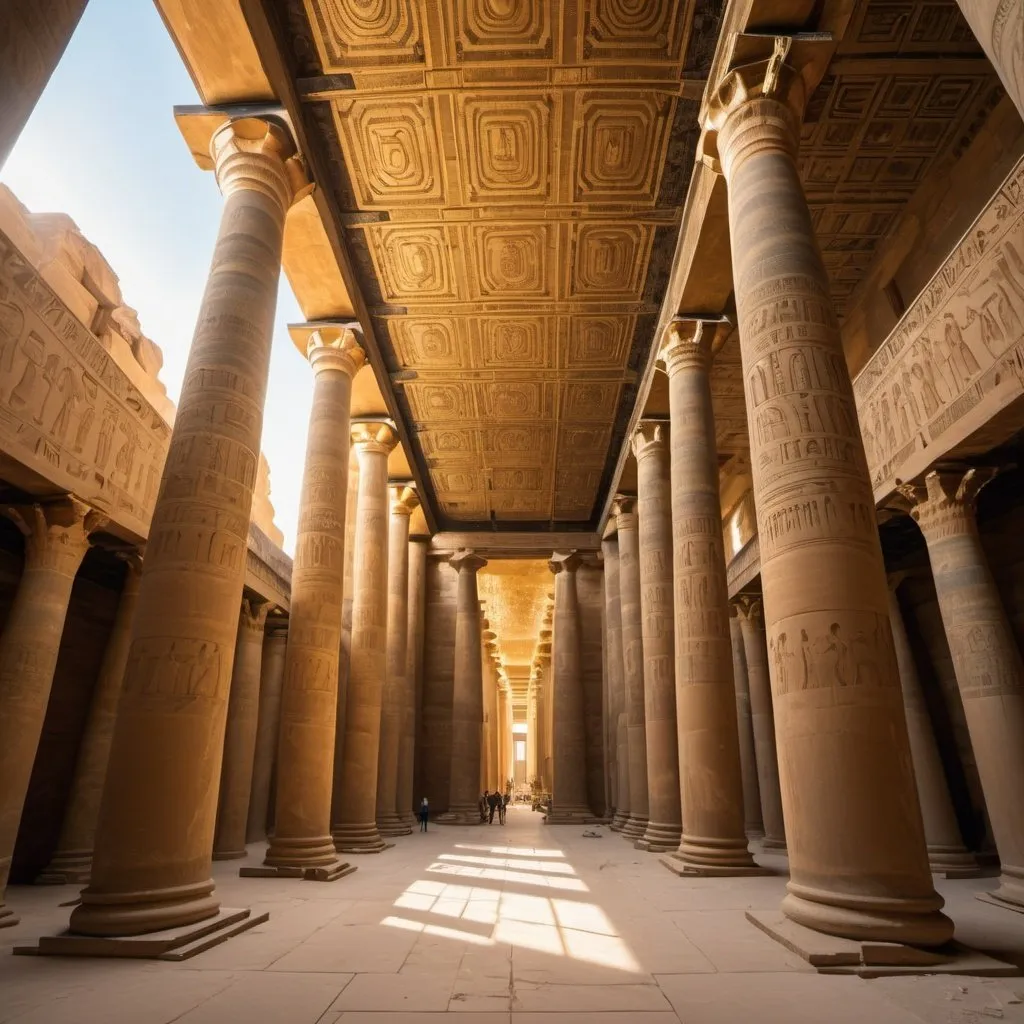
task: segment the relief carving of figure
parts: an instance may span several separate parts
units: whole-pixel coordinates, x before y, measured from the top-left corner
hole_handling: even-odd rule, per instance
[[[947,311],[943,318],[943,347],[940,354],[948,367],[956,386],[956,393],[961,392],[970,380],[980,369],[979,363],[963,336],[962,330],[953,314]]]
[[[0,302],[0,377],[9,377],[13,372],[14,360],[24,326],[24,317],[21,311],[15,306],[8,303]]]
[[[58,441],[63,443],[66,439],[72,418],[77,411],[79,403],[84,396],[78,377],[78,371],[70,365],[64,365],[60,370],[57,377],[56,385],[58,393],[63,395],[64,399],[51,427],[51,433]]]
[[[28,406],[34,394],[39,374],[43,369],[46,359],[45,343],[36,333],[30,331],[22,343],[21,350],[28,361],[23,370],[20,380],[11,393],[10,402],[12,408],[19,409]]]
[[[107,402],[104,407],[103,417],[101,421],[94,460],[97,468],[101,474],[106,472],[112,446],[113,434],[117,421],[117,407],[111,403]]]

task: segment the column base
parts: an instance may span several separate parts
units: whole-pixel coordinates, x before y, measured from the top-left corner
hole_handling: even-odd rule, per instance
[[[782,901],[780,910],[795,923],[830,936],[858,941],[880,942],[927,947],[941,946],[953,939],[954,925],[941,911],[943,899],[934,892],[928,897],[908,898],[867,896],[817,889],[791,882],[787,883],[787,894]]]
[[[649,818],[646,816],[640,817],[631,815],[626,821],[620,831],[623,838],[627,839],[634,842],[643,838],[649,823]]]
[[[377,828],[380,835],[384,837],[396,837],[411,834],[411,825],[403,821],[401,817],[396,814],[377,819]]]
[[[614,831],[621,832],[625,826],[628,820],[628,812],[616,810],[609,827]]]
[[[8,927],[12,927],[20,923],[20,917],[4,903],[0,902],[0,928]]]
[[[604,819],[593,814],[589,808],[583,806],[559,808],[553,806],[544,816],[544,823],[551,825],[569,824],[567,825],[598,824],[603,823]]]
[[[214,895],[215,884],[212,878],[205,881],[156,889],[109,893],[94,891],[91,886],[82,891],[80,904],[72,911],[68,931],[73,935],[103,938],[123,938],[185,928],[215,919],[221,912],[219,901]]]
[[[761,846],[764,851],[769,851],[785,853],[787,850],[787,844],[785,838],[765,835],[761,840]]]
[[[935,950],[925,950],[899,943],[845,939],[824,934],[796,923],[778,911],[746,911],[746,918],[755,926],[824,974],[851,974],[866,978],[890,975],[946,973],[959,975],[1006,976],[1017,972],[1013,965],[999,961],[952,941]]]
[[[749,849],[746,839],[717,838],[688,835],[684,833],[678,848],[670,857],[684,866],[687,874],[699,874],[711,877],[724,876],[774,874],[771,870],[757,865]]]
[[[927,848],[930,872],[942,876],[948,879],[971,878],[980,877],[985,874],[974,855],[969,852],[965,847],[952,847],[931,845]]]
[[[92,850],[79,854],[69,853],[55,855],[47,867],[34,880],[35,885],[56,885],[75,884],[83,887],[89,884],[92,865]]]
[[[1024,913],[1024,886],[1022,886],[1022,879],[1008,873],[1005,866],[999,880],[999,885],[996,890],[989,892],[976,894],[978,899],[1019,913]]]
[[[663,855],[659,859],[661,864],[674,874],[680,877],[731,877],[770,876],[776,874],[772,869],[760,866],[753,862],[748,866],[737,866],[733,867],[722,865],[717,866],[696,864],[689,861],[677,852]]]
[[[437,824],[448,825],[479,825],[483,823],[480,818],[479,808],[474,806],[470,808],[451,808],[433,819]]]
[[[243,877],[272,877],[280,869],[288,869],[302,871],[321,869],[333,870],[337,863],[337,853],[333,839],[330,835],[306,837],[286,837],[275,835],[271,838],[262,866],[270,871],[268,875],[249,875],[248,871],[257,869],[242,868],[239,873]],[[294,874],[283,877],[299,877]]]
[[[356,871],[357,867],[341,860],[335,860],[329,865],[309,867],[287,866],[272,866],[264,865],[239,868],[239,876],[249,878],[289,878],[325,882],[335,881]]]
[[[339,853],[362,854],[378,854],[390,848],[395,844],[387,844],[381,837],[375,823],[356,825],[337,825],[332,830],[333,848]]]
[[[243,847],[241,850],[227,851],[214,851],[211,858],[215,861],[223,861],[235,859],[244,859],[247,855],[247,850]]]
[[[148,934],[122,937],[78,935],[66,932],[56,936],[42,936],[37,946],[16,946],[13,950],[14,955],[46,955],[167,960],[180,961],[188,959],[268,920],[270,914],[266,912],[253,916],[249,909],[220,908],[216,915],[199,923],[153,932]]]
[[[661,823],[650,822],[643,836],[634,843],[634,848],[648,852],[669,852],[677,850],[680,844],[682,831],[681,824]]]

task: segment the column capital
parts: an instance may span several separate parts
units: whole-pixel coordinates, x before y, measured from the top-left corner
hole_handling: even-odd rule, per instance
[[[398,515],[411,516],[412,512],[420,505],[419,497],[414,485],[405,482],[389,484],[388,489],[391,515]]]
[[[386,420],[376,420],[356,423],[351,424],[351,444],[360,452],[383,453],[386,457],[398,445],[398,439],[396,431],[392,423]]]
[[[652,454],[659,455],[667,455],[669,440],[669,425],[661,421],[646,420],[639,423],[631,440],[633,453],[638,463]]]
[[[239,620],[240,625],[246,634],[263,634],[267,616],[273,606],[271,603],[258,598],[242,597]]]
[[[976,499],[981,489],[999,473],[999,467],[971,467],[955,464],[937,466],[926,474],[922,483],[902,483],[897,486],[898,491],[910,504],[910,514],[926,537],[932,536],[937,538],[948,534],[964,532],[973,523]]]
[[[474,573],[488,564],[487,560],[477,554],[471,549],[466,548],[458,551],[449,558],[449,564],[459,572],[470,572]]]
[[[701,159],[715,170],[725,169],[726,173],[742,159],[764,149],[784,149],[795,158],[799,143],[801,116],[806,103],[806,86],[800,73],[785,62],[789,41],[781,36],[776,42],[775,52],[771,58],[738,67],[726,75],[708,103],[705,126],[707,131],[701,143]]]
[[[493,641],[497,638],[497,633],[489,628],[489,622],[485,619],[481,633],[482,642],[486,643]]]
[[[48,569],[73,577],[90,545],[90,536],[107,524],[109,517],[76,498],[67,496],[58,499],[26,505],[8,507],[5,512],[25,538],[25,567]]]
[[[703,319],[674,319],[667,325],[658,358],[664,365],[667,374],[670,378],[678,371],[688,368],[697,369],[708,372],[711,360],[711,344],[715,334],[715,328]]]
[[[579,552],[575,551],[568,552],[555,552],[548,563],[548,567],[553,573],[557,575],[562,572],[573,573],[583,564],[583,559]]]
[[[240,190],[255,190],[275,199],[285,211],[298,199],[309,193],[313,187],[290,133],[282,123],[258,117],[240,117],[227,120],[213,131],[209,146],[210,155],[219,187],[225,196]]]
[[[305,338],[305,354],[316,376],[327,371],[342,372],[352,379],[365,363],[365,352],[362,346],[362,332],[358,323],[348,324],[301,325],[309,330]]]
[[[730,606],[741,621],[756,622],[763,618],[763,601],[760,595],[744,595],[740,594],[730,602]]]
[[[616,527],[617,531],[627,528],[635,528],[635,519],[637,500],[635,496],[616,494],[613,500],[611,508],[616,520]]]

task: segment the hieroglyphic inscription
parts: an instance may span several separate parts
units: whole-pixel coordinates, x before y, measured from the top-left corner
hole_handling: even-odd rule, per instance
[[[855,380],[854,389],[875,498],[879,501],[894,489],[897,480],[913,477],[1024,392],[1024,160],[1019,162],[959,243]]]

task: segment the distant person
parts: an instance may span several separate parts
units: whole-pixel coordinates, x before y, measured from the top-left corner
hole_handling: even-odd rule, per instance
[[[487,820],[490,801],[489,791],[485,790],[479,801],[479,811],[481,824]]]
[[[429,808],[428,799],[423,797],[420,804],[418,814],[420,825],[420,832],[428,832]]]
[[[488,820],[488,824],[492,824],[494,819],[495,812],[498,808],[500,803],[500,796],[496,791],[487,797],[487,802],[489,810]]]
[[[499,795],[498,799],[499,801],[499,822],[502,827],[505,823],[507,807],[511,799],[510,794]]]

